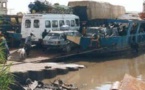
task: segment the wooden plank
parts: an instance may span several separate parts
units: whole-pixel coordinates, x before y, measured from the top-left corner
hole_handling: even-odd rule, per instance
[[[79,45],[80,43],[81,37],[73,36],[67,36],[67,39]]]

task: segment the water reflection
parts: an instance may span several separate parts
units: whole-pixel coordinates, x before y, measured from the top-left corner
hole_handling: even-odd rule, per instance
[[[145,69],[144,71],[145,65],[145,55],[140,55],[140,56],[133,58],[118,58],[120,59],[114,58],[104,58],[106,59],[105,61],[101,61],[100,57],[98,63],[98,58],[93,59],[93,60],[86,58],[85,59],[87,60],[76,60],[75,64],[76,63],[78,64],[82,64],[86,66],[87,66],[87,68],[79,70],[80,71],[71,72],[65,75],[60,75],[52,79],[43,80],[45,81],[43,82],[47,82],[51,80],[55,80],[56,78],[60,78],[66,82],[69,83],[73,83],[78,86],[79,89],[80,87],[80,90],[92,90],[96,88],[94,87],[97,87],[96,90],[109,90],[110,84],[105,84],[109,82],[112,83],[116,81],[121,81],[126,73],[138,78],[138,79],[145,80]],[[111,59],[113,60],[110,60]]]

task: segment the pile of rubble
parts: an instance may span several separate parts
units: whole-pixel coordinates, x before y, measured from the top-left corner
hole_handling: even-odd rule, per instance
[[[114,83],[113,84],[110,90],[145,90],[145,82],[144,82],[133,77],[127,74],[126,74],[124,78],[121,82],[117,81]]]
[[[27,85],[23,88],[26,90],[78,90],[78,88],[71,84],[67,84],[65,83],[61,80],[60,79],[56,80],[53,82],[49,84],[45,84],[42,82],[34,80],[36,81],[32,81],[31,79],[27,79],[26,81]]]

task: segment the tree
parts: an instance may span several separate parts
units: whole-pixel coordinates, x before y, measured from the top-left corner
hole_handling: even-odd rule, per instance
[[[54,3],[54,5],[61,5],[58,3]]]
[[[11,65],[6,65],[5,60],[6,62],[6,59],[3,51],[4,51],[5,48],[1,47],[0,47],[0,90],[9,90],[9,88],[10,84],[14,84],[14,79],[13,75],[9,72],[10,68]],[[2,46],[2,44],[0,44],[0,46]]]
[[[17,15],[19,16],[23,16],[23,13],[22,12],[18,12]]]

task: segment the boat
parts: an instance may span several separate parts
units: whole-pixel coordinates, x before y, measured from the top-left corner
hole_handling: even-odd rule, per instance
[[[102,36],[98,34],[96,34],[100,37],[97,37],[96,41],[95,41],[93,36],[85,36],[79,37],[69,36],[67,39],[75,43],[76,41],[77,40],[78,40],[77,43],[78,44],[80,45],[82,51],[90,52],[95,51],[99,51],[98,53],[110,52],[119,51],[130,49],[132,49],[136,51],[137,53],[138,51],[138,46],[143,45],[145,44],[145,21],[143,20],[126,20],[112,19],[108,19],[107,21],[108,23],[108,27],[110,23],[111,24],[115,24],[117,27],[118,25],[117,29],[119,33],[119,34],[115,36],[103,35]],[[108,28],[112,31],[114,31],[113,28]],[[123,31],[123,28],[125,33],[123,34],[120,33]],[[97,44],[93,44],[96,46],[93,46],[92,42]],[[101,28],[100,26],[100,31],[102,31]],[[119,29],[121,30],[118,30]]]

